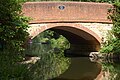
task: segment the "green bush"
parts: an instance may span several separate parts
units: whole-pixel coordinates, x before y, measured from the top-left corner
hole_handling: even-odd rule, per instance
[[[27,29],[29,27],[28,24],[28,18],[24,17],[22,14],[21,7],[22,9],[22,2],[23,4],[24,0],[9,0],[3,1],[5,0],[0,0],[0,41],[4,42],[4,48],[10,49],[11,50],[12,48],[20,51],[21,49],[22,51],[22,46],[25,41],[26,40],[28,36]]]
[[[120,2],[118,2],[120,1],[116,2],[112,5],[115,6],[113,8],[109,10],[110,16],[109,14],[109,19],[111,19],[113,23],[113,26],[111,32],[112,35],[109,35],[109,38],[106,42],[104,46],[101,51],[101,52],[112,53],[120,53]]]
[[[27,69],[26,65],[18,64],[18,62],[22,61],[24,57],[24,53],[21,53],[21,52],[23,49],[23,47],[22,47],[25,42],[26,41],[28,37],[27,28],[29,27],[28,25],[28,21],[29,19],[23,16],[22,11],[21,12],[22,5],[24,1],[25,0],[0,0],[0,45],[3,50],[0,51],[0,80],[25,80],[24,77],[26,73]]]

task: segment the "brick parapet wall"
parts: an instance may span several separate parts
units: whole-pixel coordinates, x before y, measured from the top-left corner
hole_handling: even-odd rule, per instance
[[[101,3],[85,2],[28,2],[23,5],[23,9],[22,10],[25,16],[31,17],[33,19],[29,22],[32,23],[37,23],[54,22],[98,22],[107,23],[111,23],[111,21],[107,19],[108,14],[106,13],[108,13],[108,9],[112,7],[112,5],[107,3]]]

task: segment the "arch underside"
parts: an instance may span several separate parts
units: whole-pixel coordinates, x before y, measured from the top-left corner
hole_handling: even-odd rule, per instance
[[[34,37],[38,35],[40,33],[44,31],[49,29],[52,30],[53,30],[67,38],[71,45],[71,49],[76,49],[76,47],[82,51],[91,51],[89,52],[94,51],[99,51],[100,47],[101,39],[96,33],[83,26],[79,24],[67,23],[56,23],[52,24],[48,24],[42,27],[40,25],[40,30],[36,29],[40,32],[38,34],[38,32],[32,35],[36,35],[32,37]]]
[[[85,31],[74,28],[68,27],[59,27],[61,26],[53,28],[50,29],[64,36],[65,38],[66,36],[66,40],[67,38],[70,43],[71,50],[72,49],[74,50],[85,51],[83,52],[87,51],[85,52],[90,51],[88,52],[95,51],[99,51],[100,47],[100,42],[93,36],[86,32]]]

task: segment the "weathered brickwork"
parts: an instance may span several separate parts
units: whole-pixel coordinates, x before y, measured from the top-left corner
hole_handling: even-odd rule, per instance
[[[59,26],[61,26],[62,29],[62,26],[71,27],[78,29],[78,28],[82,30],[83,30],[89,34],[90,34],[94,37],[99,38],[97,39],[100,43],[101,42],[106,40],[106,35],[107,35],[109,30],[111,30],[112,24],[108,24],[98,23],[48,23],[44,24],[33,24],[29,25],[31,26],[28,30],[29,33],[32,38],[33,38],[39,34],[40,33],[46,30],[51,28],[55,28]],[[81,34],[80,36],[82,36]],[[85,37],[84,35],[83,37]],[[78,33],[79,35],[79,32]]]
[[[81,43],[82,45],[81,49],[82,48],[87,45],[87,47],[90,46],[90,50],[97,51],[99,51],[101,44],[102,43],[107,40],[106,36],[108,35],[108,31],[111,30],[112,25],[112,21],[111,21],[107,18],[108,16],[108,9],[109,9],[113,6],[110,4],[106,3],[102,3],[84,2],[28,2],[23,5],[23,9],[22,10],[24,15],[32,18],[32,20],[30,22],[30,26],[31,26],[28,30],[29,34],[32,39],[39,34],[44,31],[51,28],[62,31],[62,34],[66,34],[64,35],[72,42]],[[71,36],[74,36],[74,41],[73,38]],[[68,34],[72,34],[70,35]]]
[[[110,31],[113,25],[114,24],[110,24],[98,23],[79,23],[82,24],[84,26],[88,28],[94,32],[104,41],[107,39],[108,31]]]
[[[111,21],[107,19],[108,14],[106,13],[108,13],[108,9],[112,7],[112,5],[107,3],[101,3],[85,2],[28,2],[23,5],[23,11],[24,15],[32,18],[33,20],[29,23],[33,23],[50,22],[102,22],[111,23]]]

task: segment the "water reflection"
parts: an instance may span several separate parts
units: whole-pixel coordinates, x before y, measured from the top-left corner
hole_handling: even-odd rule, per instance
[[[40,60],[34,64],[31,64],[29,68],[29,76],[27,76],[32,78],[32,80],[46,80],[51,79],[58,76],[63,73],[67,70],[70,64],[69,58],[65,58],[63,52],[62,54],[60,50],[59,53],[55,51],[57,49],[51,48],[53,47],[48,44],[32,43],[33,44],[29,44],[27,49],[26,50],[27,54],[26,52],[27,55],[36,56],[40,57]]]
[[[28,77],[24,80],[120,80],[120,64],[115,62],[116,63],[109,63],[105,61],[101,62],[97,61],[98,62],[91,62],[89,58],[90,57],[65,57],[64,54],[64,50],[63,48],[61,49],[56,46],[53,47],[51,44],[44,44],[36,42],[33,42],[29,44],[25,52],[27,56],[33,57],[36,56],[40,58],[36,63],[29,63],[28,65],[28,69],[26,77]]]
[[[120,80],[120,63],[113,63],[104,62],[100,63],[102,64],[102,70],[101,79],[106,80]]]
[[[57,48],[55,49],[50,46],[50,44],[43,44],[37,43],[33,43],[28,45],[29,46],[28,49],[26,49],[27,54],[40,57],[40,59],[37,63],[33,64],[30,65],[29,77],[30,77],[34,80],[46,80],[50,79],[55,80],[94,80],[100,72],[101,70],[101,65],[95,62],[91,62],[89,58],[81,57],[75,57],[69,58],[65,57],[63,51],[62,52],[59,48],[59,50],[60,51],[56,52]]]
[[[93,62],[90,61],[89,58],[81,57],[74,57],[76,58],[71,58],[71,64],[68,70],[64,73],[58,77],[53,80],[94,80],[98,75],[101,71],[101,65],[97,63]]]

